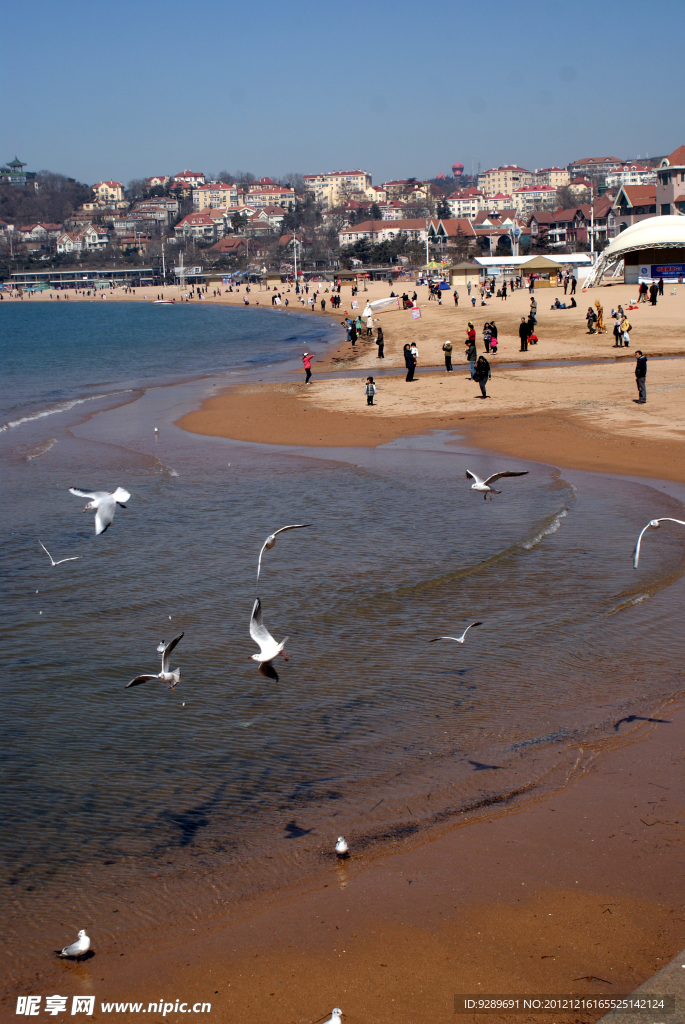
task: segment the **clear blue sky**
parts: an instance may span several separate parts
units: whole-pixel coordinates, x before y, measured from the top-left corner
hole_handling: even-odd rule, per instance
[[[630,157],[668,153],[685,142],[684,90],[685,0],[577,0],[565,4],[552,0],[470,0],[428,4],[406,0],[349,0],[345,3],[212,0],[206,3],[79,0],[34,0],[4,5],[2,79],[4,103],[1,161],[18,156],[33,170],[48,168],[89,183],[110,178],[122,180],[189,169],[211,172],[241,169],[262,176],[356,168],[369,170],[377,182],[390,177],[433,177],[459,159],[468,170],[511,162],[530,168],[559,164],[588,155]]]

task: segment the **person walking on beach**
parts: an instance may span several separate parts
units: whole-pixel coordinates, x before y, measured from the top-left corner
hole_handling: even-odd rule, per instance
[[[501,295],[502,299],[506,301],[507,297],[507,286],[506,279],[503,283],[501,291]]]
[[[636,350],[636,363],[635,374],[638,391],[638,399],[635,399],[636,404],[646,404],[646,384],[647,362],[647,357],[643,355],[642,350]]]
[[[302,360],[306,375],[305,384],[309,384],[310,380],[312,376],[311,369],[311,354],[306,351],[303,355]]]
[[[575,275],[571,275],[570,281],[571,285],[571,295],[574,295],[576,291],[577,280],[575,277]]]
[[[367,398],[367,405],[373,406],[374,402],[374,397],[377,392],[376,386],[374,380],[372,376],[368,376],[366,380],[365,391]]]
[[[587,310],[586,318],[588,329],[588,334],[596,334],[595,324],[597,320],[596,314],[591,305]]]
[[[445,341],[442,346],[444,354],[445,366],[447,372],[453,372],[452,361],[452,355],[453,347],[451,341]]]
[[[621,331],[623,346],[629,347],[630,341],[629,333],[632,327],[624,313],[623,316],[620,327],[621,327]]]
[[[528,352],[528,340],[529,334],[528,325],[525,317],[521,317],[521,321],[519,327],[519,334],[521,346],[520,349],[521,352]]]
[[[376,343],[378,347],[378,358],[383,359],[384,357],[384,338],[382,326],[378,326],[377,332]]]
[[[639,303],[647,303],[648,287],[646,281],[641,281],[639,289]]]
[[[469,331],[469,337],[467,344],[465,355],[466,359],[469,363],[470,371],[470,379],[475,379],[475,368],[477,357],[477,352],[475,340],[475,332],[472,340]]]
[[[410,382],[414,381],[414,375],[416,363],[411,351],[411,347],[408,343],[404,345],[403,353],[407,370],[406,382]]]
[[[355,322],[350,322],[350,340],[353,347],[355,346],[358,334],[356,324]]]
[[[663,277],[660,277],[658,283],[658,295],[663,298],[664,292],[664,284]],[[681,179],[682,181],[682,176]]]
[[[486,354],[490,352],[490,348],[492,336],[490,323],[486,322],[483,327],[483,340]]]
[[[474,378],[479,384],[481,392],[481,397],[485,399],[488,398],[486,391],[486,385],[491,376],[490,365],[486,358],[483,355],[479,356],[476,364]]]
[[[453,295],[455,307],[458,307],[459,297],[458,292],[455,288],[453,294]]]

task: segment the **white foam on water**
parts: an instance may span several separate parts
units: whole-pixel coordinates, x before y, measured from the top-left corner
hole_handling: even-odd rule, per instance
[[[127,393],[131,393],[133,389],[123,389],[125,390],[115,392],[91,396],[79,399],[75,399],[62,403],[58,406],[40,411],[31,415],[26,416],[13,421],[9,421],[4,424],[0,425],[0,432],[17,427],[25,423],[35,421],[39,419],[67,411],[74,407],[83,403],[107,398]]]
[[[527,550],[531,549],[535,546],[545,537],[553,534],[557,532],[561,525],[561,520],[568,515],[568,509],[564,509],[555,515],[550,523],[535,535],[531,538],[525,541],[521,542],[521,547]]]

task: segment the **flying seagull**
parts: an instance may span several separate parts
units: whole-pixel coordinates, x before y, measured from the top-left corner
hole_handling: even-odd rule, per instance
[[[349,849],[348,844],[344,837],[340,836],[337,840],[335,847],[335,851],[339,859],[343,859],[349,857]]]
[[[161,672],[157,674],[145,674],[137,676],[127,684],[125,688],[136,686],[151,680],[156,679],[168,683],[171,689],[175,689],[176,683],[180,682],[181,676],[181,672],[180,668],[170,671],[169,666],[171,653],[183,637],[183,632],[167,643],[163,641],[158,645],[157,650],[162,656],[162,665]]]
[[[65,562],[76,560],[79,560],[80,556],[74,556],[55,561],[47,549],[39,539],[40,545],[48,556],[50,558],[51,564],[54,567]]]
[[[274,658],[279,654],[287,661],[287,658],[283,650],[288,639],[287,635],[279,645],[263,625],[261,603],[257,597],[254,604],[250,624],[250,636],[260,648],[260,653],[251,655],[251,659],[260,663],[259,670],[261,674],[278,681],[279,677],[272,663]]]
[[[685,522],[683,521],[668,517],[663,517],[661,518],[651,520],[642,530],[639,535],[634,552],[634,569],[638,569],[639,558],[642,538],[644,534],[650,527],[655,528],[659,528],[660,523],[666,521],[674,522],[679,524],[685,526]]]
[[[78,933],[78,937],[76,941],[60,950],[55,950],[56,954],[61,957],[72,958],[78,958],[90,950],[91,940],[87,935],[85,929],[81,929]]]
[[[296,524],[286,526],[277,530],[266,538],[259,555],[258,564],[257,580],[259,580],[262,556],[265,550],[271,550],[275,544],[277,535],[283,532],[295,529],[306,528],[310,527],[313,524]]]
[[[460,644],[464,644],[466,635],[470,628],[477,627],[483,623],[479,621],[472,623],[465,629],[463,633],[460,637],[444,636],[439,637],[433,639],[427,642],[435,642],[441,640],[451,640],[456,642]]]
[[[528,471],[507,471],[493,474],[486,479],[482,479],[474,473],[467,469],[466,472],[466,478],[474,481],[470,488],[484,494],[485,501],[490,493],[490,499],[493,493],[499,494],[501,492],[494,489],[490,484],[504,477],[514,477],[523,475],[527,475]]]
[[[102,491],[90,492],[72,487],[68,491],[77,496],[91,499],[85,507],[84,512],[94,509],[96,510],[95,521],[95,532],[97,536],[105,531],[112,523],[116,505],[125,508],[131,494],[119,486],[113,493]]]

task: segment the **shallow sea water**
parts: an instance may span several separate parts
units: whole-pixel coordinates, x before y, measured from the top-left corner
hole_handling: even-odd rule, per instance
[[[69,927],[88,923],[101,942],[114,933],[111,910],[118,909],[117,930],[143,931],[182,914],[201,918],[220,907],[306,880],[329,864],[336,835],[345,834],[355,851],[373,853],[392,843],[453,825],[461,815],[560,785],[606,740],[634,727],[630,715],[647,716],[685,690],[681,621],[685,602],[685,531],[665,530],[647,536],[639,571],[632,570],[631,550],[638,531],[654,515],[684,516],[682,502],[651,485],[524,464],[529,476],[501,481],[502,494],[487,502],[469,489],[465,468],[488,473],[503,467],[502,458],[475,453],[447,433],[399,440],[375,449],[278,448],[189,435],[173,423],[220,384],[288,370],[302,343],[324,345],[320,321],[256,311],[186,308],[171,328],[148,316],[170,308],[74,306],[65,309],[11,307],[13,337],[22,339],[26,380],[18,352],[1,422],[24,421],[0,434],[4,478],[3,621],[2,863],[9,934],[25,941],[10,967],[18,978]],[[278,683],[258,675],[247,625],[254,596],[262,597],[266,625],[278,640],[290,636]],[[66,488],[126,487],[133,496],[104,536],[94,537],[92,516]],[[174,653],[183,677],[175,692],[156,682],[125,691],[129,678],[158,667],[157,643],[181,631],[186,634]],[[84,369],[82,356],[95,335],[103,346],[111,341],[112,313],[120,346],[100,376],[95,357]],[[255,563],[263,538],[274,529],[297,521],[312,527],[284,535],[265,556],[258,588]],[[462,645],[427,642],[440,634],[458,635],[472,620],[483,620]],[[128,393],[70,407],[85,394],[85,377],[98,394]],[[77,554],[81,560],[51,568],[37,538],[58,558]],[[55,387],[37,371],[56,359]]]

